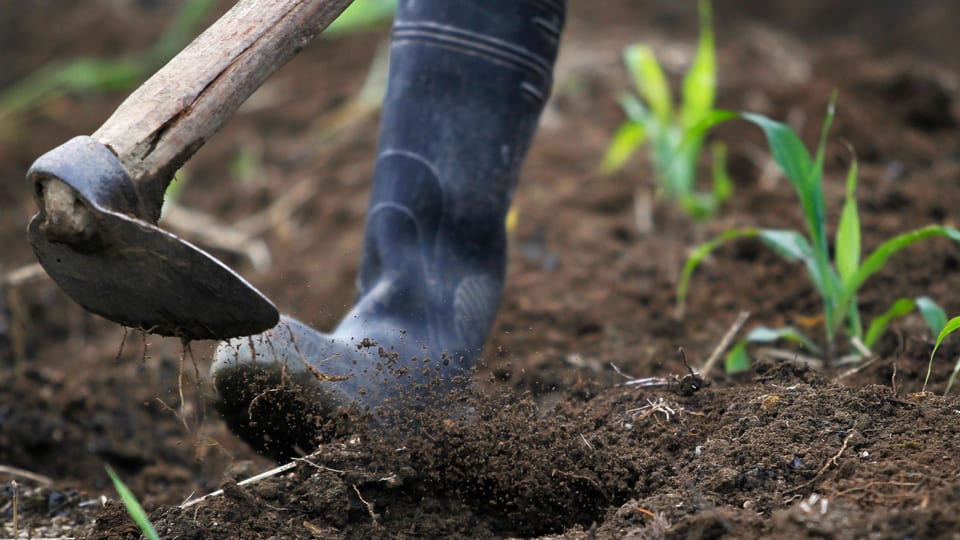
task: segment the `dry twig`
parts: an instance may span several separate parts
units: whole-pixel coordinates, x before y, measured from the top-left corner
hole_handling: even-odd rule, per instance
[[[747,311],[741,311],[738,315],[734,322],[728,330],[697,374],[701,377],[705,378],[716,363],[729,346],[739,331],[748,319],[751,313]]]
[[[16,467],[4,465],[0,465],[0,474],[7,475],[23,479],[46,486],[50,486],[54,485],[54,481],[48,477]]]

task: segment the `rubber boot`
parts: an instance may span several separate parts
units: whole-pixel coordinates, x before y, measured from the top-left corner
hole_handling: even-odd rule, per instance
[[[489,333],[501,301],[507,253],[505,221],[521,166],[551,87],[552,72],[565,13],[565,0],[400,0],[393,30],[388,85],[382,116],[380,137],[355,305],[332,334],[321,333],[286,315],[277,327],[262,334],[219,344],[212,372],[220,410],[232,429],[260,451],[279,457],[313,448],[323,426],[339,408],[350,408],[382,425],[399,425],[415,411],[445,407],[444,401],[466,386]]]

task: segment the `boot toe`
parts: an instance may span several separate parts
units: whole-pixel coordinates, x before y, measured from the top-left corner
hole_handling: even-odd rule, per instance
[[[216,351],[210,374],[216,391],[215,407],[227,423],[228,427],[259,452],[279,460],[309,453],[321,441],[333,435],[344,416],[337,413],[342,400],[336,398],[335,389],[317,378],[306,368],[307,364],[296,355],[296,348],[278,337],[282,332],[269,331],[263,334],[221,342]]]

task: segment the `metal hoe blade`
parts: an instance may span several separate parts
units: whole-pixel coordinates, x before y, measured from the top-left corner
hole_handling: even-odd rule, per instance
[[[89,137],[77,137],[38,159],[28,173],[40,211],[29,224],[28,235],[36,257],[47,272],[68,295],[85,309],[121,324],[157,334],[192,339],[221,339],[258,333],[275,325],[279,317],[277,309],[264,295],[218,260],[190,243],[131,214],[139,213],[136,192],[116,158],[105,147]],[[80,225],[64,224],[50,220],[47,210],[57,181],[66,184]]]

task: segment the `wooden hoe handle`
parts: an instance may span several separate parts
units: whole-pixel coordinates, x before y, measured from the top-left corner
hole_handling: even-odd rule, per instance
[[[241,0],[221,18],[127,98],[92,136],[116,155],[138,191],[151,220],[158,220],[164,192],[173,175],[271,74],[303,48],[344,10],[353,0]]]

